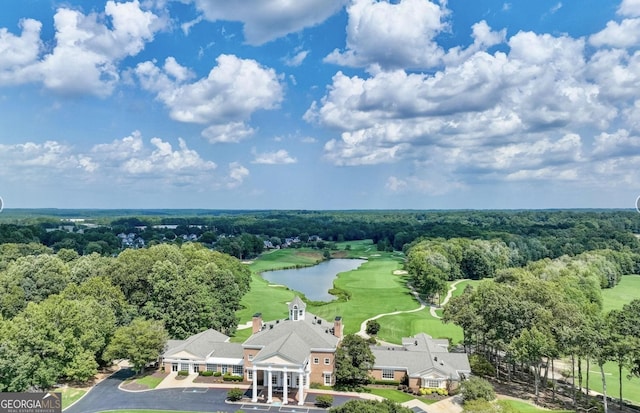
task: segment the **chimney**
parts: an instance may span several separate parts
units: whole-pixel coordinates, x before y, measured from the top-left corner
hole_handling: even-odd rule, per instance
[[[335,336],[340,339],[342,338],[342,321],[341,316],[336,316],[334,322],[334,336]]]
[[[262,330],[262,318],[261,313],[257,313],[253,315],[252,320],[252,334],[254,334]]]

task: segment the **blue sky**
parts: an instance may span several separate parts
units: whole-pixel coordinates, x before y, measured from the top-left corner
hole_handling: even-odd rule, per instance
[[[175,0],[98,1],[5,0],[0,10],[0,194],[6,207],[279,209],[632,208],[640,190],[640,0],[503,1],[433,0]]]

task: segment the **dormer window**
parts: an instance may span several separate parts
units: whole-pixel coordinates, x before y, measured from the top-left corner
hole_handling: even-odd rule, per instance
[[[293,321],[304,320],[305,318],[305,309],[306,305],[299,297],[295,297],[289,305],[289,319]]]

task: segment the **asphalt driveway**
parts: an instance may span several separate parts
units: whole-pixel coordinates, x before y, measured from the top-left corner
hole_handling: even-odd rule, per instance
[[[132,409],[152,409],[206,412],[235,412],[242,409],[248,411],[249,409],[261,412],[278,411],[283,412],[283,406],[251,405],[252,406],[225,403],[227,389],[213,388],[185,388],[163,389],[141,392],[128,392],[117,389],[119,385],[127,378],[135,373],[130,369],[123,369],[97,384],[94,388],[75,404],[64,411],[66,413],[95,413],[107,410]],[[309,409],[304,406],[288,405],[285,410],[291,412],[319,411],[317,409]],[[342,404],[353,398],[345,396],[334,396],[334,406]],[[306,402],[312,402],[316,395],[309,394]]]

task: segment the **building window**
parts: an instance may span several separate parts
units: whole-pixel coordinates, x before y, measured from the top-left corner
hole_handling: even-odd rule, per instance
[[[253,354],[249,354],[248,357],[248,359],[249,361],[253,361],[254,357],[254,356]]]
[[[178,370],[178,365],[177,363],[173,363],[172,366],[172,372],[177,372]]]
[[[180,370],[183,371],[187,371],[188,373],[189,369],[189,364],[187,363],[180,363]]]
[[[331,373],[323,373],[324,385],[328,385],[328,386],[332,385],[332,377]]]
[[[221,368],[221,372],[224,374],[228,372],[228,365],[222,365]]]
[[[277,386],[278,384],[278,376],[279,375],[271,373],[273,374],[272,375],[271,379],[272,385],[273,385]]]
[[[319,364],[319,358],[315,357],[313,359],[313,364]]]
[[[234,365],[233,368],[233,374],[237,376],[241,376],[243,372],[243,366],[241,365]]]
[[[382,372],[382,379],[394,380],[394,370],[388,369],[383,369]]]
[[[196,364],[193,367],[193,372],[195,373],[199,373],[200,369],[200,366]]]
[[[252,369],[248,369],[246,370],[247,374],[247,380],[252,381],[253,379],[253,371]]]
[[[217,371],[217,365],[215,364],[207,364],[206,366],[206,370],[209,371],[213,371],[213,372]]]
[[[328,358],[324,358],[324,363],[325,365],[329,365],[330,363],[330,359]]]
[[[430,388],[439,388],[441,383],[441,381],[437,379],[425,379],[425,387]]]

